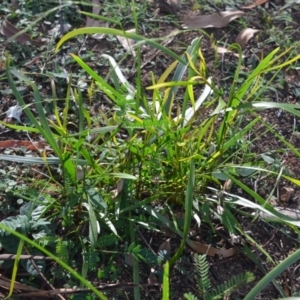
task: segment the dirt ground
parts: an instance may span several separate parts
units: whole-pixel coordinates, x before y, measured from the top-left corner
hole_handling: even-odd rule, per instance
[[[260,250],[257,244],[242,240],[233,246],[238,250],[234,257],[224,258],[215,256],[207,258],[210,265],[210,276],[213,288],[230,279],[234,275],[247,271],[254,272],[256,283],[272,268],[272,264]],[[254,221],[250,218],[241,214],[237,211],[235,215],[244,230],[278,263],[299,248],[299,234],[281,224],[269,223],[259,219]],[[178,54],[182,54],[187,45],[195,38],[203,34],[201,49],[206,60],[210,75],[218,85],[224,86],[224,90],[227,94],[237,62],[237,58],[231,54],[219,54],[217,58],[214,50],[211,46],[211,41],[199,30],[192,30],[176,35],[168,47]],[[286,150],[286,146],[271,132],[267,132],[262,124],[256,124],[256,130],[251,137],[251,151],[258,154],[270,154],[287,173],[294,177],[299,179],[300,169],[300,158]],[[270,1],[269,6],[262,9],[255,8],[247,12],[247,26],[260,30],[257,36],[249,41],[243,53],[246,66],[252,62],[253,57],[262,57],[278,46],[275,40],[267,43],[271,30],[265,30],[265,23],[260,20],[267,18],[267,14],[272,15],[284,5],[285,1]],[[197,283],[192,271],[193,259],[193,250],[187,247],[179,262],[171,271],[170,283],[171,287],[171,299],[183,299],[183,293],[192,292],[202,299],[197,293]],[[300,70],[291,68],[282,71],[279,76],[280,80],[263,96],[270,101],[288,103],[299,103],[300,97]],[[287,113],[275,109],[259,113],[262,118],[297,149],[300,149],[300,120]],[[155,19],[156,29],[146,30],[142,33],[147,37],[162,37],[181,27],[181,20],[188,15],[196,15],[202,12],[194,10],[194,1],[186,1],[182,4],[178,15],[166,20],[166,13],[158,11]],[[145,87],[151,84],[150,70],[158,77],[172,62],[170,58],[160,52],[154,52],[147,46],[143,48],[142,79]],[[233,248],[229,234],[218,221],[213,220],[215,234],[211,237],[209,224],[202,224],[200,228],[193,228],[195,238],[203,243],[219,247]],[[286,208],[294,209],[298,207],[300,198],[299,188],[281,179],[274,195],[277,204]],[[224,28],[205,28],[206,35],[229,46],[234,40],[244,24],[234,21]],[[300,271],[299,264],[294,264],[277,279],[279,286],[290,296],[292,291],[300,293]],[[133,299],[132,287],[125,286],[132,281],[132,271],[124,262],[124,258],[119,256],[119,264],[123,266],[123,272],[116,281],[124,286],[110,292],[113,299]],[[90,48],[95,56],[105,53],[113,54],[120,48],[116,41],[110,42],[105,39],[100,42],[88,38],[81,54],[86,54]],[[255,182],[245,179],[244,183],[256,191],[261,197],[268,197],[276,183],[276,178],[267,177],[259,178]],[[299,5],[294,4],[290,11],[292,21],[289,25],[289,34],[288,38],[291,42],[299,40],[300,14]],[[157,250],[166,237],[159,234],[154,234],[146,231],[141,233],[140,243],[146,247],[150,246]],[[275,284],[270,284],[256,299],[276,299],[282,296]],[[18,133],[1,126],[0,131],[0,140],[17,139],[27,139],[27,135]],[[142,299],[161,299],[161,291],[159,287],[147,288],[142,289]],[[130,55],[123,61],[124,75],[134,80],[133,59]],[[0,110],[3,114],[16,102],[8,95],[3,92],[0,101]],[[280,189],[289,187],[294,189],[294,195],[287,203],[278,199]],[[232,293],[228,299],[242,299],[253,286],[253,282]],[[22,171],[17,164],[1,161],[0,165],[3,172]],[[102,110],[109,110],[111,105],[103,96],[91,109],[95,114],[100,106]],[[141,280],[143,284],[149,283],[149,275],[152,269],[147,265],[141,265]],[[250,260],[241,250],[247,246],[257,259],[257,264]],[[104,76],[109,72],[109,66],[101,68],[91,61],[91,65]],[[172,245],[173,252],[180,245],[180,238],[172,238]],[[250,197],[234,186],[231,192],[250,199]],[[272,21],[273,27],[285,29],[284,21]],[[36,68],[35,62],[24,66],[24,70],[34,72]],[[12,50],[15,44],[0,45],[1,51]],[[3,154],[18,153],[19,150],[0,149]],[[155,3],[149,6],[149,16],[152,16],[156,8]],[[8,89],[7,83],[3,80],[0,84],[3,91]],[[217,6],[218,10],[226,10],[226,4]],[[45,96],[49,91],[49,85],[45,86],[44,90]],[[0,219],[8,216],[2,210]],[[6,295],[6,289],[1,288],[2,292]],[[72,49],[72,40],[68,46]],[[211,2],[211,10],[215,7]],[[36,49],[37,57],[40,50]],[[108,282],[98,282],[103,284]],[[30,97],[26,100],[31,101]]]

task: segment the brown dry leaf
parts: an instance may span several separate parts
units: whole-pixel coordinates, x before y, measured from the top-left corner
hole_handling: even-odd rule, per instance
[[[229,257],[233,256],[236,252],[236,251],[234,248],[226,249],[225,248],[219,249],[216,248],[196,241],[193,241],[189,239],[187,239],[187,242],[190,247],[195,251],[200,254],[205,254],[211,256],[219,255],[225,258],[225,257]]]
[[[171,238],[168,239],[160,245],[159,250],[158,248],[158,252],[163,251],[165,251],[169,256],[171,252]]]
[[[18,29],[6,19],[2,22],[2,25],[0,31],[5,37],[9,38],[9,39],[13,37],[13,39],[21,44],[23,44],[27,42],[30,42],[32,45],[39,46],[43,44],[43,42],[39,41],[32,40],[30,36],[24,32],[20,34],[21,31]]]
[[[52,29],[48,31],[48,34],[52,36],[56,36],[61,35],[65,33],[70,30],[72,26],[68,23],[64,23],[66,24],[59,24],[57,25]]]
[[[228,53],[232,53],[232,51],[227,49],[228,48],[223,47],[219,47],[215,46],[215,49],[217,53],[222,54]]]
[[[133,48],[135,41],[122,36],[117,36],[117,38],[118,40],[125,49],[134,56],[136,56],[136,54]],[[130,29],[125,32],[131,33],[135,33],[135,29]]]
[[[205,15],[199,16],[192,18],[188,17],[184,18],[183,22],[185,26],[185,27],[192,28],[209,28],[207,27],[221,28],[227,26],[228,23],[241,16],[246,13],[238,10],[235,11],[225,11],[209,15]]]
[[[272,206],[276,207],[278,205],[277,200],[278,200],[277,197],[276,197],[272,195],[269,199],[269,204]]]
[[[124,179],[120,179],[117,184],[117,185],[116,189],[115,189],[111,191],[113,199],[115,199],[120,193],[123,189],[124,185]]]
[[[182,1],[178,0],[167,0],[168,4],[170,4],[172,6],[178,11],[180,10],[180,2]]]
[[[101,34],[93,34],[92,37],[93,38],[97,40],[101,40],[105,38],[106,36],[107,35],[103,33]],[[101,24],[95,27],[108,27],[108,23],[105,23]]]
[[[128,266],[133,267],[134,261],[134,257],[132,253],[125,253],[124,258],[125,256],[125,262]]]
[[[269,1],[267,0],[258,0],[256,1],[252,4],[251,5],[242,7],[244,9],[251,9],[263,4]]]
[[[288,202],[294,194],[294,192],[295,192],[293,188],[287,187],[283,187],[280,191],[280,200],[284,202]]]
[[[244,50],[246,47],[247,42],[253,37],[255,33],[259,31],[260,30],[249,28],[245,28],[245,29],[241,31],[238,35],[236,39],[236,43],[238,43],[241,47]]]
[[[90,166],[86,166],[82,167],[83,166],[77,166],[76,171],[76,177],[77,181],[79,181],[85,178],[85,176],[90,170]]]
[[[228,48],[223,47],[219,47],[215,46],[215,51],[220,54],[231,53],[236,57],[239,57],[239,54],[227,49]],[[246,57],[244,56],[246,55],[242,55],[242,58]]]
[[[97,27],[101,26],[99,25],[101,22],[105,23],[101,20],[96,20],[87,16],[86,21],[86,27]],[[93,0],[92,3],[93,7],[92,12],[92,14],[98,15],[100,11],[100,0]]]
[[[25,285],[16,281],[14,283],[14,290],[25,291],[40,291],[39,289]],[[11,285],[11,280],[3,275],[1,273],[0,278],[0,286],[6,289],[9,289]]]
[[[155,0],[158,4],[160,11],[165,13],[174,14],[176,17],[178,12],[180,8],[180,0]]]
[[[149,278],[148,276],[147,282],[149,285],[158,284],[159,284],[159,281],[156,275],[155,276],[155,271],[152,267],[151,270],[151,272]],[[157,288],[149,286],[151,287],[148,290],[148,292],[157,292]]]
[[[0,141],[0,149],[17,148],[25,148],[32,151],[49,149],[45,142],[40,141],[36,142],[34,142],[23,140],[2,140],[4,141]]]
[[[231,179],[227,179],[224,184],[223,186],[223,190],[227,192],[230,192],[232,187],[232,181]]]
[[[108,27],[108,23],[105,22],[105,21],[97,19],[93,19],[93,18],[87,16],[86,21],[86,27]],[[93,7],[92,12],[93,14],[98,15],[99,15],[100,9],[100,0],[92,0]],[[93,34],[92,37],[97,40],[99,40],[103,39],[106,35],[107,34]]]

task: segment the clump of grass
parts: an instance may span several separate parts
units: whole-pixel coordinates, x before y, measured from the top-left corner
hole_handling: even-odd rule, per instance
[[[128,244],[121,252],[133,257],[132,262],[135,299],[140,299],[139,259],[151,264],[159,264],[159,258],[140,246],[136,229],[159,230],[162,223],[182,238],[180,247],[165,264],[164,275],[164,300],[168,297],[168,271],[181,255],[188,236],[193,215],[200,225],[199,214],[205,210],[206,215],[216,211],[218,216],[230,233],[243,232],[233,212],[237,204],[272,214],[289,226],[299,226],[299,222],[291,220],[276,211],[252,190],[243,183],[241,176],[253,177],[256,171],[279,175],[268,170],[268,165],[264,159],[253,160],[253,155],[243,155],[250,153],[245,137],[261,119],[256,114],[256,110],[280,108],[299,117],[298,105],[263,102],[259,96],[268,88],[260,85],[260,78],[269,73],[275,76],[276,71],[295,62],[299,55],[280,62],[285,53],[278,55],[278,49],[271,52],[241,81],[242,53],[237,45],[231,46],[239,52],[239,58],[227,101],[222,98],[222,89],[217,86],[209,74],[204,56],[201,50],[201,38],[195,38],[182,55],[178,55],[155,41],[139,35],[112,28],[81,28],[68,33],[57,43],[57,51],[70,39],[83,34],[109,34],[135,40],[138,53],[136,87],[127,81],[119,65],[112,56],[102,55],[112,66],[111,80],[106,80],[79,55],[71,54],[72,59],[91,79],[87,92],[89,106],[93,101],[93,94],[101,91],[113,104],[109,113],[101,112],[99,118],[92,117],[80,87],[74,87],[70,75],[61,111],[59,106],[54,82],[52,85],[52,95],[54,120],[50,121],[45,113],[43,100],[36,84],[31,79],[14,71],[8,58],[6,66],[6,74],[13,93],[30,122],[30,126],[4,124],[12,129],[40,134],[50,147],[53,154],[42,153],[41,157],[0,156],[4,159],[31,164],[45,164],[49,172],[47,180],[39,180],[43,187],[37,198],[27,190],[17,191],[26,203],[23,208],[30,204],[26,212],[6,220],[0,227],[5,232],[18,237],[13,244],[3,248],[8,252],[15,250],[20,258],[25,243],[51,257],[83,284],[88,287],[100,298],[105,299],[104,295],[98,291],[86,279],[90,273],[96,273],[95,265],[104,254],[103,247],[113,252],[110,259],[115,259],[120,248],[115,246]],[[152,85],[144,88],[139,71],[141,65],[140,44],[147,44],[163,52],[175,61],[157,78],[152,73]],[[30,105],[26,104],[16,85],[14,77],[33,90],[34,103]],[[163,217],[167,212],[173,217],[176,205],[185,209],[183,229]],[[255,199],[256,203],[229,193],[227,185],[230,180]],[[47,193],[50,182],[61,197],[55,198]],[[57,231],[49,225],[56,222],[60,223],[61,235],[53,238]],[[100,278],[112,276],[111,271],[103,270],[98,274]],[[70,121],[71,105],[78,119]],[[299,180],[283,175],[288,180],[299,185]],[[14,264],[13,282],[16,276],[18,264]],[[72,269],[71,265],[81,269],[80,275]],[[250,122],[245,119],[248,114],[254,116]],[[296,149],[286,144],[298,156]],[[33,241],[28,238],[29,234],[35,237]],[[82,261],[78,264],[78,255]],[[216,194],[208,193],[208,189]]]

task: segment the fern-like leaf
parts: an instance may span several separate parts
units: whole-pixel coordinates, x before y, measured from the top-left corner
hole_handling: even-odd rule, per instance
[[[69,173],[65,167],[63,170],[64,187],[66,195],[71,196],[74,192],[75,190],[73,182],[72,177]]]
[[[185,293],[184,296],[185,299],[190,300],[200,300],[198,298],[191,293]]]
[[[46,236],[39,238],[37,241],[39,244],[40,245],[44,247],[46,246],[49,247],[54,246],[56,243],[57,237],[53,236]]]
[[[209,291],[211,284],[209,276],[209,265],[206,259],[206,255],[199,255],[195,254],[194,257],[194,262],[196,274],[197,275],[198,287],[200,294],[204,297],[202,298],[206,299],[206,295]]]
[[[98,240],[97,245],[101,248],[105,248],[115,244],[119,241],[119,238],[114,234],[113,233],[106,235],[102,235]]]
[[[89,270],[93,270],[93,271],[97,269],[98,267],[99,260],[99,256],[97,252],[90,245],[83,253],[83,259],[86,263]]]
[[[234,276],[224,283],[218,286],[215,291],[211,292],[208,296],[208,299],[214,300],[221,299],[225,296],[229,294],[234,290],[243,284],[248,283],[254,280],[255,279],[254,275],[250,272],[244,272],[246,273],[239,274],[235,276]]]
[[[144,261],[149,264],[158,264],[158,259],[157,255],[150,250],[145,248],[141,248],[138,254],[137,255],[138,258]]]
[[[69,255],[68,246],[68,242],[60,239],[58,239],[56,245],[56,254],[61,260],[68,261]]]
[[[194,257],[195,272],[197,277],[199,293],[200,293],[204,300],[214,300],[223,299],[223,296],[229,295],[233,290],[237,289],[240,285],[251,282],[255,279],[253,274],[250,272],[246,272],[242,274],[236,275],[226,282],[216,287],[214,291],[210,291],[211,285],[209,274],[209,265],[206,259],[206,255],[199,255],[195,254]],[[186,299],[193,300],[198,299],[192,297],[196,297],[190,293],[184,295]]]
[[[222,222],[226,229],[231,233],[236,233],[235,225],[239,224],[237,220],[233,215],[230,210],[225,205],[224,210],[224,211],[222,215]]]

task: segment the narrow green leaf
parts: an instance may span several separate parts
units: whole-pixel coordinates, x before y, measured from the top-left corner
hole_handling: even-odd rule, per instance
[[[8,298],[12,296],[14,289],[14,287],[16,279],[18,268],[19,263],[20,259],[20,254],[21,256],[24,244],[24,241],[22,240],[20,240],[17,251],[15,261],[14,259],[13,271],[12,273],[10,286],[9,291]]]
[[[141,42],[141,44],[146,44],[151,46],[161,51],[174,59],[179,61],[185,64],[185,61],[180,57],[172,51],[156,42],[150,39],[148,39],[144,37],[133,33],[129,33],[121,30],[111,28],[101,27],[84,27],[86,28],[82,28],[74,30],[70,32],[63,36],[57,44],[56,47],[55,51],[57,52],[66,41],[78,35],[89,34],[107,34],[126,37],[126,38]]]
[[[269,285],[269,283],[290,267],[290,266],[298,261],[300,257],[300,250],[297,250],[292,254],[285,259],[274,268],[259,281],[246,296],[243,300],[251,300],[255,299],[257,295]]]
[[[170,298],[170,293],[169,288],[170,290],[169,275],[169,271],[170,265],[168,259],[164,265],[163,282],[163,295],[162,299],[165,300],[169,300]]]
[[[106,296],[102,293],[95,287],[86,279],[81,276],[66,263],[37,243],[18,232],[13,230],[10,228],[0,223],[0,229],[1,229],[15,236],[44,253],[45,255],[50,257],[56,262],[60,265],[74,277],[84,284],[87,288],[91,289],[91,291],[95,293],[99,298],[103,300],[107,300]]]
[[[133,175],[124,173],[110,173],[109,175],[113,176],[113,177],[126,179],[133,180],[137,180],[137,177]]]
[[[185,246],[190,229],[191,220],[192,216],[193,202],[193,198],[195,179],[195,168],[193,158],[190,163],[190,167],[188,183],[186,192],[185,203],[185,212],[184,225],[183,234],[180,246],[170,261],[170,266],[173,266],[180,256]]]
[[[92,18],[101,20],[107,22],[112,23],[117,25],[122,26],[122,25],[119,21],[115,19],[109,18],[99,15],[98,15],[91,13],[83,11],[77,11],[80,13],[89,17],[93,17]]]
[[[115,102],[116,102],[117,99],[121,99],[125,97],[119,93],[112,87],[101,77],[94,71],[79,57],[74,54],[71,54],[71,55],[76,62],[94,79],[99,86],[105,93],[109,98]]]
[[[181,81],[189,65],[187,56],[183,55],[181,59],[176,59],[180,62],[177,66],[172,79],[172,82]],[[172,98],[176,96],[179,87],[177,86],[172,86],[169,93],[168,97],[165,103],[164,104],[163,108],[167,116],[168,114],[169,116],[169,110],[170,112],[172,102]],[[197,38],[193,40],[191,44],[186,51],[191,58],[192,62],[194,58],[194,57],[198,55],[198,51],[200,46],[201,38]]]
[[[58,157],[60,157],[61,153],[58,145],[55,139],[53,134],[50,129],[46,118],[43,110],[42,103],[39,92],[38,91],[36,85],[28,80],[25,82],[30,84],[34,92],[34,96],[35,104],[39,115],[41,126],[29,109],[27,105],[21,96],[16,87],[13,79],[11,73],[9,65],[9,59],[7,59],[6,66],[6,73],[9,83],[16,98],[19,104],[30,120],[47,141]]]

